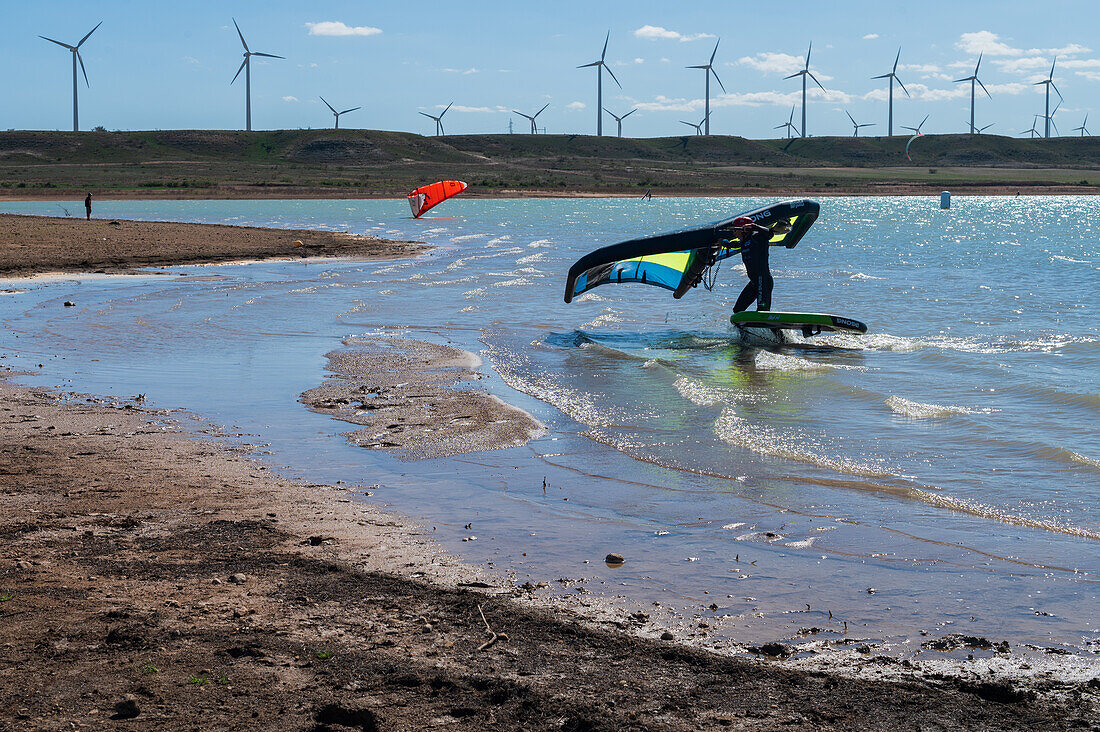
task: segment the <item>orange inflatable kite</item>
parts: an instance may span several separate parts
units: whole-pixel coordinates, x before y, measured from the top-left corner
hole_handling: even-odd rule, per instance
[[[414,190],[407,196],[414,218],[418,218],[432,208],[447,199],[467,189],[467,183],[460,181],[441,181],[420,187]]]

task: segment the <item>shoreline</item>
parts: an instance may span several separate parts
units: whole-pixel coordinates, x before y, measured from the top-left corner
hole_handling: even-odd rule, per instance
[[[938,197],[941,190],[950,190],[953,196],[1100,196],[1100,190],[1092,186],[1054,185],[953,185],[949,183],[941,186],[887,184],[880,186],[831,186],[827,189],[793,186],[786,188],[732,187],[701,190],[661,190],[653,193],[653,198],[768,197],[782,198],[820,197],[824,198],[869,196]],[[96,202],[140,200],[386,200],[403,201],[406,195],[399,193],[381,193],[359,190],[308,188],[282,191],[259,187],[234,190],[190,190],[169,189],[162,191],[134,190],[114,190],[102,191],[82,188],[31,195],[0,190],[0,202],[77,201],[91,190]],[[645,191],[623,191],[577,190],[563,191],[535,189],[525,190],[511,189],[484,191],[467,189],[461,197],[481,199],[554,198],[568,199],[583,198],[641,198]]]
[[[239,262],[278,258],[305,259],[312,257],[366,258],[379,260],[401,258],[426,252],[430,247],[417,242],[382,239],[369,236],[327,231],[252,227],[215,224],[145,221],[103,218],[88,220],[72,218],[0,213],[0,277],[9,278],[48,273],[127,273],[139,268],[165,266]]]
[[[420,527],[371,503],[372,486],[325,485],[282,480],[248,454],[247,436],[193,423],[187,413],[145,409],[141,401],[76,395],[0,382],[0,494],[7,510],[0,517],[0,618],[0,698],[23,727],[58,726],[120,714],[117,703],[133,702],[140,721],[165,727],[282,728],[315,724],[418,728],[447,722],[466,728],[545,728],[606,729],[660,725],[672,730],[709,726],[868,729],[924,722],[947,727],[1057,728],[1097,718],[1097,681],[1016,678],[994,672],[999,656],[949,670],[854,651],[780,660],[791,648],[766,643],[759,658],[713,654],[682,633],[671,641],[657,640],[663,628],[642,613],[580,608],[594,599],[510,582],[449,556]],[[439,366],[453,366],[460,381],[477,374],[461,354],[443,351],[401,366],[435,383]],[[350,363],[331,371],[342,388],[329,396],[345,399],[349,389],[374,388],[374,365]],[[423,251],[410,243],[390,251],[365,246],[358,256],[389,259]],[[219,229],[227,238],[299,231],[178,224]],[[406,377],[396,374],[381,388],[403,387]],[[340,236],[311,232],[335,238],[330,256],[342,256]],[[158,222],[130,222],[138,230],[157,228]],[[479,651],[494,632],[508,635]],[[88,222],[59,220],[76,231]]]
[[[144,409],[139,401],[60,393],[0,381],[4,502],[0,618],[0,703],[26,729],[129,716],[162,728],[302,728],[353,719],[362,728],[415,728],[455,721],[462,728],[549,729],[565,718],[573,729],[612,729],[659,724],[668,729],[695,729],[701,723],[713,726],[873,729],[910,723],[1007,729],[1068,728],[1096,719],[1088,683],[1019,686],[975,672],[969,675],[917,674],[896,663],[870,657],[864,670],[880,667],[878,679],[809,668],[775,659],[722,656],[675,642],[644,638],[629,630],[649,622],[635,615],[602,624],[536,598],[546,592],[486,575],[439,550],[427,531],[366,501],[374,486],[326,486],[283,480],[252,459],[249,448],[225,444],[244,435],[180,426],[180,413]]]

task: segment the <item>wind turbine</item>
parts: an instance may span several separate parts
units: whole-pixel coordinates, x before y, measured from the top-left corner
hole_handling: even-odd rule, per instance
[[[911,97],[901,80],[897,77],[896,72],[900,58],[900,53],[901,49],[900,46],[891,72],[887,74],[872,77],[872,79],[882,79],[887,78],[890,80],[889,93],[888,136],[893,136],[893,93],[894,82],[897,81],[901,88],[905,93],[907,97]]]
[[[991,96],[978,77],[978,73],[983,54],[980,54],[974,72],[971,76],[957,80],[953,83],[960,83],[969,81],[971,84],[971,104],[970,127],[970,134],[975,134],[976,129],[974,120],[975,102],[975,84],[979,85],[990,99]]]
[[[802,76],[802,116],[801,137],[806,137],[806,108],[807,86],[807,77],[811,78],[823,91],[827,91],[809,69],[810,57],[812,49],[812,41],[809,45],[804,68],[784,79],[790,79],[798,76]]]
[[[923,125],[928,119],[930,115],[926,115],[922,122],[915,127],[901,126],[903,130],[904,129],[912,131],[914,134],[918,135],[922,134],[921,129]]]
[[[323,97],[319,97],[326,105],[331,111],[335,117],[335,129],[339,129],[339,119],[340,115],[344,114],[361,109],[361,107],[357,107],[337,112]]]
[[[681,124],[682,123],[691,127],[695,129],[697,136],[703,135],[702,128],[707,119],[705,119],[698,124],[690,122],[681,120]]]
[[[537,134],[536,117],[550,105],[547,103],[533,115],[527,115],[517,111],[513,110],[514,113],[529,120],[531,127],[531,134]]]
[[[1054,121],[1054,117],[1060,107],[1061,102],[1059,102],[1053,111],[1051,111],[1049,115],[1043,116],[1046,121],[1046,128],[1048,131],[1047,137],[1049,138],[1049,129],[1052,125],[1055,130],[1056,134],[1060,134],[1056,124]]]
[[[710,115],[710,78],[712,74],[720,86],[723,92],[725,92],[724,86],[713,67],[714,60],[720,40],[719,38],[715,46],[707,65],[690,66],[685,68],[704,70],[706,78],[705,105],[705,134],[710,135],[709,119]]]
[[[621,84],[610,69],[605,62],[606,53],[610,31],[608,31],[602,53],[601,58],[597,61],[579,66],[577,68],[597,67],[597,136],[602,136],[602,116],[603,112],[602,99],[602,71],[606,68],[610,76],[621,89]]]
[[[1087,136],[1091,136],[1091,133],[1086,129],[1088,114],[1086,113],[1084,120],[1081,126],[1072,130],[1075,131],[1080,131],[1082,137]]]
[[[77,67],[78,61],[87,85],[90,89],[90,87],[83,61],[79,51],[80,46],[87,40],[102,23],[102,20],[74,46],[43,36],[39,37],[54,43],[68,49],[72,54],[73,78],[73,132],[79,131],[78,112],[78,86]]]
[[[1037,120],[1042,116],[1037,114],[1033,116],[1033,124],[1031,128],[1020,133],[1022,135],[1029,135],[1032,139],[1042,136],[1036,128]],[[1087,121],[1087,114],[1086,119]]]
[[[244,48],[244,60],[230,83],[232,84],[240,74],[242,70],[246,73],[246,131],[251,131],[251,114],[250,91],[250,60],[252,56],[268,57],[273,58],[284,59],[284,57],[266,53],[255,52],[251,52],[234,18],[233,20],[234,24]]]
[[[1045,113],[1044,117],[1046,120],[1044,138],[1050,138],[1050,127],[1053,115],[1050,111],[1049,105],[1050,97],[1049,93],[1052,86],[1058,95],[1060,102],[1065,100],[1057,88],[1053,81],[1053,73],[1056,62],[1056,57],[1055,57],[1049,74],[1047,79],[1035,83],[1034,85],[1045,85]]]
[[[847,115],[851,121],[854,127],[854,137],[858,137],[859,131],[860,128],[865,127],[874,126],[874,123],[865,123],[861,124],[857,123],[847,110],[846,111]]]
[[[991,123],[983,127],[977,128],[975,130],[975,134],[982,134],[985,130],[990,128],[990,127],[994,126],[995,123]]]
[[[436,127],[435,136],[445,135],[445,131],[442,122],[443,117],[453,104],[451,101],[439,116],[434,116],[423,112],[419,112],[420,114],[429,118],[435,121]]]
[[[609,110],[605,108],[604,112],[605,111],[616,120],[617,124],[617,136],[621,138],[622,136],[622,120],[637,111],[637,108],[633,109],[622,116],[618,116]]]
[[[797,135],[798,129],[793,123],[793,116],[796,108],[793,105],[788,122],[774,127],[773,129],[786,129],[787,140],[792,137],[792,129]]]

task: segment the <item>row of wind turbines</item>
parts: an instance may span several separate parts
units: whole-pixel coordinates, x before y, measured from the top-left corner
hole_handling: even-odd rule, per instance
[[[1052,127],[1058,132],[1053,118],[1064,99],[1054,82],[1055,58],[1047,78],[1034,84],[1046,86],[1044,114],[1034,116],[1032,128],[1019,134],[1048,138]],[[622,137],[622,121],[638,110],[632,109],[624,114],[617,115],[603,106],[602,97],[604,69],[621,89],[621,84],[605,60],[610,37],[610,29],[606,34],[600,58],[576,68],[595,68],[597,73],[597,136],[603,136],[603,114],[609,114],[617,123],[617,136]],[[808,83],[811,79],[823,92],[828,92],[810,68],[812,41],[808,48],[803,67],[783,79],[801,78],[801,127],[794,126],[794,106],[788,121],[773,128],[785,130],[787,137],[807,137],[807,99]],[[713,65],[720,44],[718,39],[706,64],[685,67],[705,72],[704,118],[698,123],[680,120],[684,124],[694,129],[697,135],[710,135],[711,102],[711,76],[725,93],[726,89]],[[245,109],[246,131],[251,131],[251,57],[282,59],[286,57],[268,53],[251,51],[237,22],[232,19],[243,48],[243,61],[230,83],[234,83],[243,71],[245,75]],[[73,82],[73,131],[79,131],[77,65],[83,74],[86,85],[91,87],[79,49],[102,24],[102,20],[73,46],[45,36],[39,37],[69,50],[72,56]],[[983,55],[979,55],[973,74],[953,82],[970,84],[970,109],[969,132],[977,135],[994,125],[977,127],[975,121],[976,91],[979,86],[988,97],[993,98],[978,76]],[[894,88],[895,82],[906,96],[912,98],[897,73],[901,51],[900,47],[890,72],[870,78],[889,80],[887,136],[894,135]],[[443,117],[452,106],[452,102],[437,115],[419,112],[434,121],[436,136],[445,134]],[[513,112],[529,121],[531,134],[538,134],[537,117],[550,106],[548,102],[531,116],[513,109]],[[335,117],[335,128],[339,128],[340,116],[363,108],[355,107],[339,111],[321,96],[322,101]],[[876,123],[858,123],[846,109],[846,113],[853,126],[853,136],[858,136],[860,130]],[[917,127],[900,126],[919,136],[927,115]],[[1054,110],[1050,109],[1050,93],[1053,88],[1059,100]],[[1072,131],[1088,135],[1086,114],[1084,122]],[[1045,120],[1042,134],[1035,128],[1039,119]]]

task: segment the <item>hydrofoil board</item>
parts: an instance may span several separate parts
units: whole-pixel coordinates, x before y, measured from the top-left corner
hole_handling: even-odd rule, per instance
[[[867,333],[867,325],[855,319],[835,315],[815,313],[793,313],[770,311],[746,311],[733,314],[730,318],[731,323],[741,329],[763,329],[771,331],[784,330],[800,331],[804,336],[811,336],[823,332],[836,332],[862,334]]]

